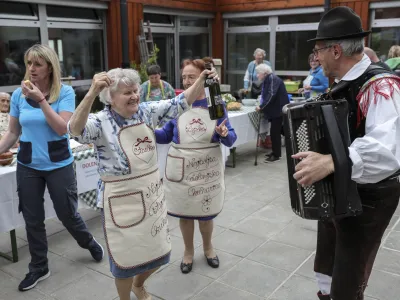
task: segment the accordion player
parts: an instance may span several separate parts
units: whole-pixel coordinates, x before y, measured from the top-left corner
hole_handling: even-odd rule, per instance
[[[355,182],[351,180],[351,161],[348,155],[348,147],[350,143],[350,137],[348,125],[348,102],[344,100],[326,100],[328,94],[323,94],[316,98],[304,102],[287,104],[283,109],[283,113],[290,195],[292,209],[299,216],[306,219],[319,220],[333,218],[340,218],[357,215],[362,212],[362,207]],[[311,151],[323,154],[331,154],[335,168],[335,172],[309,186],[301,186],[293,177],[296,165],[301,161],[291,157],[297,152]]]

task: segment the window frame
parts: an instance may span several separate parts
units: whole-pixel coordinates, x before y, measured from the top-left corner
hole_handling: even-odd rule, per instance
[[[3,18],[4,14],[0,14],[0,26],[15,27],[39,28],[40,41],[42,44],[49,45],[48,30],[50,29],[71,29],[94,30],[101,30],[103,43],[102,48],[103,57],[102,58],[102,65],[106,71],[108,68],[107,36],[106,9],[109,7],[104,3],[99,4],[92,1],[88,3],[80,3],[72,1],[60,1],[55,4],[54,2],[44,0],[37,4],[37,19],[31,19],[36,17],[22,16],[18,16],[24,18],[15,18],[14,15],[7,15]],[[69,6],[84,8],[97,9],[98,20],[88,19],[52,18],[47,16],[46,5]],[[63,81],[75,87],[90,85],[93,79],[84,79],[83,80]],[[10,86],[0,86],[0,92],[12,92],[20,86],[18,85],[14,85]],[[28,2],[23,0],[18,2]]]
[[[305,23],[299,23],[289,24],[279,23],[278,17],[284,15],[312,14],[317,13],[323,13],[325,9],[321,6],[316,7],[293,9],[287,9],[251,12],[231,13],[224,13],[222,16],[224,20],[224,51],[225,61],[228,56],[227,49],[228,34],[237,33],[269,33],[269,49],[264,49],[269,51],[269,59],[275,74],[283,76],[299,76],[306,77],[309,73],[308,69],[304,71],[292,70],[275,70],[276,62],[276,33],[279,32],[302,31],[317,31],[319,22]],[[259,17],[263,17],[261,16],[269,17],[269,24],[267,25],[233,27],[229,27],[229,20],[232,19]],[[234,75],[245,74],[245,70],[241,71],[235,70],[229,70],[226,63],[223,64],[224,78],[225,83],[229,75]]]

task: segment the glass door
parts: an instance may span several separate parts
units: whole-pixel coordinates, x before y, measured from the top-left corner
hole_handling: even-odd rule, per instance
[[[157,62],[161,69],[161,75],[162,79],[168,82],[174,87],[175,83],[175,66],[174,62],[175,62],[173,43],[174,39],[174,34],[170,33],[153,33],[153,39],[155,44],[159,49],[158,57]]]

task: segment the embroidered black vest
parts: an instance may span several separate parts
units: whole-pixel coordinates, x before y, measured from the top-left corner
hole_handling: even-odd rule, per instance
[[[370,65],[362,75],[352,81],[342,81],[333,84],[329,93],[329,98],[334,99],[346,99],[349,104],[349,112],[348,119],[351,142],[353,142],[356,138],[361,137],[365,135],[365,118],[363,115],[359,126],[357,126],[357,113],[360,108],[356,99],[359,92],[363,85],[370,79],[374,76],[380,74],[386,73],[387,74],[394,74],[379,66],[375,65]]]

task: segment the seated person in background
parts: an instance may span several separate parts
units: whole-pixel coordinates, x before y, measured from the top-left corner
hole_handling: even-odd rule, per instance
[[[379,59],[375,51],[370,48],[366,47],[364,47],[364,52],[370,59],[372,63],[373,64],[381,67],[389,71],[391,71],[391,68],[384,62]]]
[[[262,111],[265,119],[267,119],[271,124],[270,133],[272,145],[272,152],[267,156],[266,163],[279,161],[281,156],[281,132],[283,120],[282,115],[282,110],[283,106],[290,102],[289,100],[285,85],[281,78],[272,73],[271,67],[265,64],[261,64],[256,67],[257,76],[259,80],[263,82],[262,87],[260,106],[255,109],[258,111]]]
[[[300,93],[304,93],[304,97],[307,99],[312,97],[316,97],[318,95],[324,93],[328,89],[329,83],[328,78],[324,75],[323,70],[319,62],[315,58],[314,54],[310,54],[308,60],[311,68],[308,76],[303,82],[303,88],[300,88],[298,92]]]
[[[400,75],[400,46],[398,45],[393,45],[390,49],[388,55],[388,60],[385,62],[391,69],[393,71],[397,74],[395,75]]]
[[[9,94],[4,92],[0,92],[0,137],[4,135],[7,131],[9,122],[9,118],[10,100],[10,96]]]
[[[175,97],[175,92],[173,88],[170,84],[165,81],[161,80],[161,70],[160,66],[156,65],[150,65],[147,69],[147,73],[149,80],[145,82],[141,85],[141,91],[140,102],[155,101],[170,99]]]

